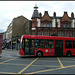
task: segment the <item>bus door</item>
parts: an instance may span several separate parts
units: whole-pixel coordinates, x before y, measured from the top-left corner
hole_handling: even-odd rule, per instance
[[[32,39],[24,39],[24,51],[25,55],[34,55],[34,40]]]
[[[58,56],[62,56],[63,54],[63,40],[55,40],[55,55]]]

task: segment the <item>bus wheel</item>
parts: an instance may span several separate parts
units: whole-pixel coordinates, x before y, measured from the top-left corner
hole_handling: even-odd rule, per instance
[[[71,52],[69,51],[67,51],[66,54],[66,56],[70,57],[71,56]]]
[[[39,57],[43,56],[43,54],[40,50],[38,53],[37,51],[37,56]]]

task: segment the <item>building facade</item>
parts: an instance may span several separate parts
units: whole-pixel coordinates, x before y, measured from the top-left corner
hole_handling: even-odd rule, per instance
[[[7,48],[11,48],[11,44],[12,36],[12,21],[7,28],[6,32],[3,34],[6,36],[6,40],[5,38],[6,41],[5,40],[6,45]]]
[[[55,35],[67,37],[75,37],[75,21],[74,14],[72,11],[71,16],[72,17],[69,17],[67,12],[64,12],[63,16],[58,17],[56,16],[56,12],[53,13],[53,16],[50,16],[48,12],[49,11],[45,11],[43,17],[42,14],[38,12],[38,8],[37,5],[35,5],[33,14],[31,20],[32,18],[32,26],[31,31],[32,29],[32,35],[41,35],[50,36]]]
[[[31,31],[30,32],[31,26],[30,28],[31,24],[31,21],[24,17],[25,16],[20,16],[18,17],[13,19],[12,30],[12,46],[16,48],[17,49],[19,49],[20,41],[21,36],[24,35],[30,35]]]
[[[17,49],[18,51],[20,43],[20,39],[22,35],[31,35],[31,29],[30,31],[31,27],[31,24],[32,22],[23,16],[19,16],[16,18],[14,18],[7,28],[6,33],[6,41],[7,45],[6,43],[7,47],[6,45],[7,48]],[[5,34],[4,33],[4,35],[5,35]]]

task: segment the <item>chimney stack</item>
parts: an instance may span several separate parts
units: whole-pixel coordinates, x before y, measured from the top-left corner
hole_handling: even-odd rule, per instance
[[[53,16],[54,14],[54,18],[56,18],[56,12],[54,12]]]
[[[39,14],[40,18],[42,17],[41,11]]]
[[[67,12],[64,12],[64,14],[67,14]]]
[[[48,11],[45,11],[45,14],[48,14]]]
[[[72,20],[74,17],[74,13],[72,11],[71,16]]]

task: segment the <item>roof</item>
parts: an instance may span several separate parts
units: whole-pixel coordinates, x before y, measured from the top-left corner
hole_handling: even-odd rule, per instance
[[[39,10],[34,10],[32,17],[33,18],[40,18],[38,11]]]

